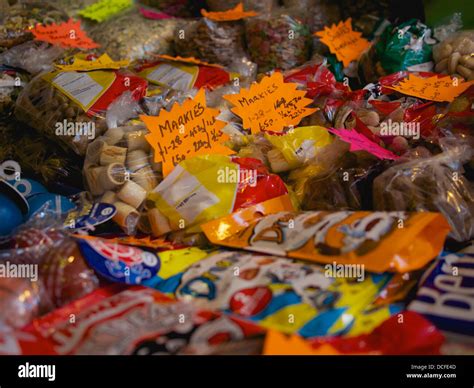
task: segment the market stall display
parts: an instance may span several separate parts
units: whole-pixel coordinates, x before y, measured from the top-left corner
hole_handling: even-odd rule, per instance
[[[474,354],[473,273],[474,199],[474,34],[471,26],[463,28],[461,12],[442,25],[393,13],[392,1],[205,1],[171,0],[50,2],[36,0],[3,7],[0,28],[0,310],[0,353],[29,355],[276,354]]]

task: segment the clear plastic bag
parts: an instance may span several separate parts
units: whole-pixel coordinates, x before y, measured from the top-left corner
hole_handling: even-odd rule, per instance
[[[87,188],[96,201],[113,204],[117,210],[114,220],[127,234],[134,234],[138,229],[149,234],[150,227],[146,213],[146,197],[159,183],[162,179],[162,168],[161,163],[155,163],[153,154],[145,137],[148,132],[144,125],[131,125],[121,127],[111,128],[89,145],[86,154],[83,171]]]
[[[209,63],[226,65],[230,65],[237,58],[244,56],[244,44],[243,39],[244,31],[242,23],[235,21],[218,22],[205,18],[188,22],[178,28],[174,41],[174,47],[176,52],[183,57],[194,57]]]
[[[277,13],[250,18],[246,22],[246,38],[248,50],[251,60],[257,64],[259,73],[267,72],[276,68],[286,70],[301,65],[309,59],[311,46],[311,36],[309,28],[298,19],[285,12],[279,11]]]
[[[463,30],[450,35],[444,40],[433,47],[433,58],[436,64],[435,71],[439,73],[460,76],[469,81],[474,80],[474,30]]]
[[[474,188],[473,183],[468,181],[463,175],[462,165],[471,158],[473,149],[463,141],[455,138],[446,138],[441,141],[443,152],[437,155],[427,158],[418,158],[414,160],[394,165],[375,179],[373,192],[375,210],[396,210],[441,212],[450,224],[452,231],[450,236],[459,241],[468,240],[474,236]]]
[[[148,19],[143,17],[138,10],[134,8],[92,28],[89,35],[96,42],[102,47],[98,50],[102,50],[115,60],[126,59],[132,60],[150,57],[156,54],[172,54],[172,44],[174,33],[177,23],[177,19],[154,20]]]
[[[15,110],[15,115],[18,120],[25,123],[59,143],[66,148],[71,148],[78,154],[82,155],[86,152],[87,145],[95,135],[103,132],[106,127],[104,119],[99,117],[92,117],[88,116],[81,107],[52,85],[43,79],[41,74],[33,79],[23,90],[20,94],[17,100]],[[65,133],[60,136],[56,136],[56,124],[66,122],[64,121],[79,125],[87,130],[77,132],[71,135]],[[95,129],[92,135],[91,129]]]
[[[67,21],[68,17],[63,11],[48,2],[35,1],[24,3],[19,3],[9,8],[5,15],[0,25],[0,52],[33,39],[33,35],[29,30],[38,23],[45,24],[56,22]]]

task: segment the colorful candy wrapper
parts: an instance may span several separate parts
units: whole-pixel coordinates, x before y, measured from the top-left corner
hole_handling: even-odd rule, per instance
[[[416,297],[410,304],[408,309],[422,314],[452,339],[467,342],[474,343],[474,254],[469,254],[444,252],[440,257],[427,271],[421,280]]]
[[[219,155],[205,155],[193,157],[178,164],[169,175],[148,195],[148,199],[154,202],[155,208],[148,212],[154,235],[161,235],[168,232],[186,229],[191,233],[201,231],[200,224],[223,216],[235,211],[288,193],[286,186],[278,175],[270,174],[262,162],[258,159],[230,157]]]
[[[194,263],[180,275],[179,283],[173,288],[169,281],[158,284],[157,289],[184,301],[192,301],[197,308],[222,311],[241,318],[250,320],[264,327],[279,330],[286,333],[297,333],[304,337],[313,337],[342,334],[348,330],[360,312],[364,310],[374,299],[392,276],[388,273],[380,275],[363,273],[358,277],[333,277],[332,269],[313,264],[309,264],[272,256],[267,256],[241,252],[221,251],[210,255],[206,258]]]
[[[420,315],[410,311],[405,311],[386,320],[369,333],[350,337],[319,338],[306,341],[295,335],[288,337],[275,331],[269,331],[265,340],[263,354],[268,355],[340,355],[344,354],[387,355],[439,355],[441,347],[444,341],[444,336],[427,320]]]
[[[450,227],[439,213],[427,213],[348,211],[329,212],[321,211],[309,211],[307,212],[282,212],[262,217],[255,215],[254,220],[238,222],[229,217],[207,223],[201,227],[209,240],[214,244],[253,251],[314,261],[321,263],[354,264],[363,265],[366,270],[380,273],[388,270],[394,272],[405,272],[415,270],[423,267],[439,254]]]
[[[0,337],[0,354],[84,355],[105,354],[109,355],[140,354],[178,354],[185,351],[187,346],[204,344],[211,345],[218,345],[225,342],[238,341],[261,334],[263,330],[254,325],[215,313],[198,310],[189,304],[173,301],[162,294],[151,289],[137,286],[125,290],[117,285],[113,287],[99,289],[81,299],[38,319],[23,329]]]
[[[104,278],[110,281],[122,283],[130,285],[146,285],[153,288],[158,284],[165,280],[173,282],[175,277],[191,265],[207,256],[207,253],[197,248],[186,248],[155,253],[139,247],[120,244],[112,240],[89,237],[87,238],[78,238],[78,244],[81,252],[91,267]]]

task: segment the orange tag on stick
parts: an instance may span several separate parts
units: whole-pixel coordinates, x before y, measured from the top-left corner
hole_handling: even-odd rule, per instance
[[[351,22],[351,17],[344,22],[340,21],[337,25],[334,24],[330,27],[325,27],[324,30],[316,32],[313,34],[319,37],[321,41],[329,47],[331,53],[335,54],[338,60],[343,62],[344,67],[346,67],[354,60],[358,60],[363,51],[367,49],[370,45],[369,41],[362,37],[362,34],[353,30]]]
[[[72,19],[67,20],[69,21],[58,24],[54,23],[46,25],[38,24],[30,31],[34,34],[36,40],[44,41],[48,43],[65,47],[70,47],[86,49],[92,49],[100,46],[87,36],[84,30],[82,30],[80,21],[75,21]]]
[[[281,132],[285,127],[298,125],[303,118],[317,111],[317,109],[305,107],[314,100],[305,97],[306,92],[301,90],[297,90],[298,85],[294,83],[285,83],[282,74],[278,72],[274,72],[271,76],[266,76],[258,83],[252,84],[249,89],[242,88],[238,94],[226,95],[222,97],[230,102],[235,106],[230,110],[243,119],[243,125],[246,129],[250,128],[252,133],[267,131]]]
[[[154,161],[163,163],[163,172],[165,176],[179,163],[187,158],[197,155],[212,154],[230,155],[234,152],[220,143],[228,140],[228,136],[220,130],[227,124],[217,118],[219,110],[206,107],[205,91],[201,88],[194,99],[187,99],[182,105],[175,103],[169,112],[163,109],[159,116],[140,116],[141,120],[145,123],[150,132],[145,136],[154,151]]]
[[[399,92],[408,95],[428,100],[440,102],[450,102],[472,85],[474,81],[464,82],[456,78],[451,78],[450,76],[440,77],[432,76],[434,77],[424,78],[411,74],[409,74],[408,78],[404,79],[397,85],[388,88]]]
[[[203,8],[201,11],[202,16],[215,21],[234,21],[242,19],[249,17],[257,16],[258,13],[251,11],[244,11],[242,2],[240,3],[234,8],[223,12],[208,12]]]

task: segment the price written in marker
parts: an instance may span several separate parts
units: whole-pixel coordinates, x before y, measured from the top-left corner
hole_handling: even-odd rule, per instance
[[[336,55],[337,59],[343,62],[344,67],[348,67],[351,61],[358,60],[363,51],[367,49],[370,45],[369,41],[362,37],[362,33],[354,31],[352,27],[351,18],[350,18],[345,21],[334,24],[330,27],[326,27],[321,31],[315,32],[314,35],[319,37],[322,43],[326,44],[329,48],[331,53]]]
[[[146,135],[146,139],[154,150],[154,161],[163,163],[163,175],[168,175],[176,165],[188,158],[196,155],[213,154],[231,155],[233,151],[220,143],[230,139],[222,130],[226,123],[217,119],[220,110],[210,108],[206,106],[205,91],[201,88],[194,99],[187,99],[182,105],[175,103],[170,111],[162,110],[159,116],[140,116],[141,120],[145,123],[150,132]]]
[[[259,83],[255,83],[248,89],[241,89],[240,94],[226,95],[223,97],[235,106],[230,110],[242,118],[244,128],[249,129],[254,133],[265,131],[281,132],[286,127],[294,126],[298,125],[302,118],[316,112],[317,108],[307,108],[307,105],[311,103],[311,99],[305,97],[305,91],[297,90],[298,85],[294,83],[285,83],[281,73],[276,72],[269,76],[264,77]]]
[[[463,82],[459,79],[449,77],[451,76],[439,77],[435,76],[426,78],[419,77],[410,73],[407,79],[403,79],[398,85],[392,86],[388,86],[386,87],[404,94],[432,101],[443,102],[450,102],[472,85],[474,84],[474,81]]]
[[[89,38],[86,33],[82,30],[80,21],[74,21],[72,18],[67,21],[59,24],[54,23],[46,25],[38,24],[31,30],[36,40],[44,41],[54,45],[58,45],[66,48],[70,47],[86,49],[91,49],[99,47],[99,45]]]

